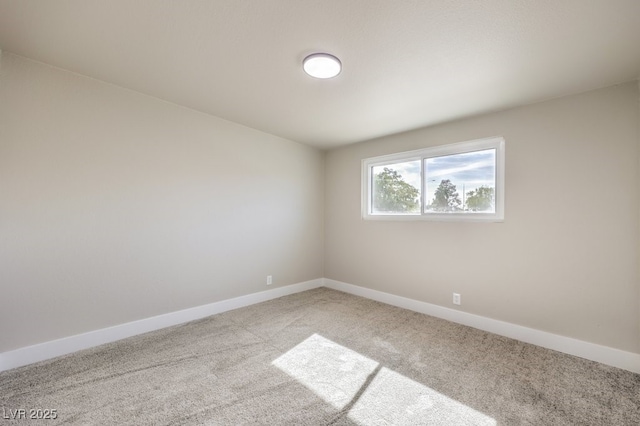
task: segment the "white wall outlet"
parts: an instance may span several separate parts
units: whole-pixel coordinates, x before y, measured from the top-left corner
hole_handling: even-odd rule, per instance
[[[461,295],[458,293],[453,293],[453,304],[457,305],[461,305]]]
[[[273,281],[272,279],[272,275],[268,275],[266,279],[266,285],[271,285]]]

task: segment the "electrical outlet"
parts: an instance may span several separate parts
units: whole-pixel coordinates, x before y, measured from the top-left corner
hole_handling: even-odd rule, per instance
[[[461,295],[458,293],[453,293],[453,304],[457,305],[461,305]]]
[[[272,275],[268,275],[266,281],[266,285],[271,285],[272,283]]]

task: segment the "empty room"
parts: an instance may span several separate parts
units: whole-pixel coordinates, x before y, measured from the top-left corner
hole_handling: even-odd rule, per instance
[[[640,0],[178,0],[0,0],[0,424],[74,425],[640,425]]]

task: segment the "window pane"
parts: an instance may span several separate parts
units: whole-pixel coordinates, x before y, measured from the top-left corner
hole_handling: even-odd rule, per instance
[[[425,159],[425,212],[436,213],[450,212],[465,213],[495,213],[496,163],[496,148],[478,151],[429,158]]]
[[[421,164],[420,160],[404,162],[371,167],[372,171],[371,175],[372,179],[371,210],[371,214],[420,214],[421,210],[421,199],[420,190],[421,172],[420,168]]]

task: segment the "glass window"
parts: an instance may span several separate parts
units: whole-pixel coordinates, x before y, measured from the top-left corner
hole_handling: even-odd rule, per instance
[[[434,157],[425,159],[425,212],[462,212],[473,213],[482,212],[495,213],[496,163],[496,149],[488,149],[486,150]]]
[[[504,216],[504,139],[497,137],[442,146],[366,159],[362,163],[362,211],[364,219],[416,219],[502,221]]]
[[[421,159],[416,160],[383,165],[372,166],[372,212],[375,214],[421,214]]]

